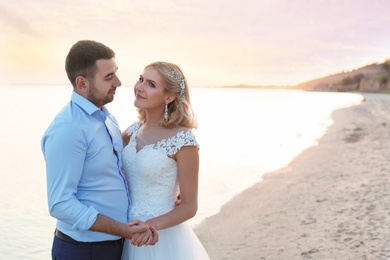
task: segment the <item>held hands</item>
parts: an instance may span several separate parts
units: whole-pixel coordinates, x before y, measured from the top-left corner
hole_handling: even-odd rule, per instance
[[[130,231],[132,234],[131,238],[129,238],[132,245],[140,247],[140,246],[151,245],[155,245],[158,241],[158,237],[157,228],[152,224],[148,222],[144,222],[137,220],[133,220],[127,225],[130,227]],[[181,202],[181,198],[180,194],[179,194],[176,199],[175,204],[176,206],[180,206]]]
[[[142,222],[138,220],[133,220],[127,225],[130,227],[133,234],[130,241],[131,244],[140,247],[140,246],[151,245],[155,245],[158,241],[158,236],[157,229],[152,225],[150,223]]]

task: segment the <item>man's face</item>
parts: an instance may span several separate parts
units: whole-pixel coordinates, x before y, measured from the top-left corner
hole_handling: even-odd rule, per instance
[[[104,105],[113,101],[115,93],[117,87],[121,86],[121,82],[116,74],[118,68],[114,58],[110,59],[101,59],[96,61],[97,68],[95,76],[93,81],[89,81],[89,87],[86,98],[98,107],[100,108]]]

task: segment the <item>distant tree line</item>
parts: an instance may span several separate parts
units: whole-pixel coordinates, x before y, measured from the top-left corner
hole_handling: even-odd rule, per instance
[[[354,89],[359,89],[360,84],[362,79],[366,77],[376,78],[379,82],[380,86],[384,87],[385,89],[388,84],[390,79],[390,59],[386,59],[380,66],[382,68],[382,72],[381,73],[374,76],[375,75],[369,75],[361,73],[359,73],[353,76],[349,76],[342,79],[339,83],[339,85],[344,86],[355,86]]]

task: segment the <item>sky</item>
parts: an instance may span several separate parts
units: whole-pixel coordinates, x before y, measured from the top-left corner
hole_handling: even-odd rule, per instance
[[[0,84],[69,84],[64,67],[65,57],[71,46],[79,40],[89,39],[99,41],[112,48],[116,53],[116,61],[119,68],[118,73],[123,85],[133,86],[145,66],[154,61],[163,60],[178,64],[183,70],[191,86],[275,85],[280,86],[296,84],[343,71],[349,71],[370,64],[384,61],[390,57],[390,1],[384,0],[216,0],[152,0],[146,1],[112,0],[108,1],[96,0],[12,0],[0,0]]]

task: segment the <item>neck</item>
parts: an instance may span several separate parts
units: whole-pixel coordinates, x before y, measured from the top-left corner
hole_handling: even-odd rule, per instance
[[[158,124],[159,123],[155,124],[154,124],[146,122],[144,125],[145,128],[154,129],[160,128],[164,128],[164,127]]]
[[[150,128],[163,128],[159,123],[162,116],[162,113],[160,116],[160,113],[148,113],[146,110],[146,114],[145,127]]]

